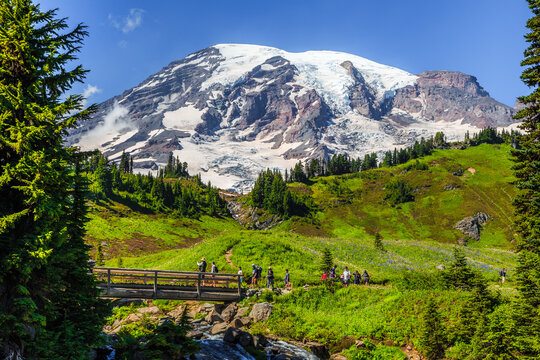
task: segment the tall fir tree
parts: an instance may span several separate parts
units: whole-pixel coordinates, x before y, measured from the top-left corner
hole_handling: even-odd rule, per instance
[[[430,360],[439,360],[444,358],[446,341],[446,337],[444,325],[442,321],[436,304],[434,300],[430,299],[427,305],[422,321],[422,327],[419,340],[422,348],[425,359]]]
[[[103,309],[95,296],[92,279],[88,274],[87,256],[81,233],[84,215],[80,177],[70,175],[71,152],[64,147],[62,138],[77,120],[88,115],[88,109],[72,115],[81,109],[83,98],[79,95],[64,95],[74,83],[84,80],[86,72],[80,65],[70,69],[65,68],[74,61],[87,32],[82,24],[67,32],[66,19],[57,19],[55,10],[43,12],[29,0],[7,0],[0,2],[0,261],[0,355],[9,358],[41,358],[68,359],[85,358],[97,335],[97,330],[102,324]],[[82,315],[79,323],[77,316]]]
[[[525,68],[521,76],[524,83],[532,89],[532,93],[527,96],[520,97],[519,101],[526,106],[516,114],[515,118],[522,121],[520,128],[524,133],[519,139],[521,149],[514,149],[512,153],[514,162],[515,185],[518,190],[518,194],[514,200],[515,212],[515,227],[519,235],[517,247],[518,253],[518,264],[516,268],[516,274],[517,286],[519,295],[515,303],[513,317],[515,325],[513,333],[518,351],[528,358],[540,358],[540,182],[540,79],[538,75],[540,70],[540,0],[527,0],[534,16],[528,20],[526,25],[530,32],[526,34],[525,38],[529,45],[524,54],[524,59],[521,64]]]

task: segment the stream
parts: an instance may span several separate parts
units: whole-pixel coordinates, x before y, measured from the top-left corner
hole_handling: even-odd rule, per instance
[[[231,344],[223,340],[223,334],[212,335],[207,332],[211,327],[202,327],[198,329],[203,331],[206,338],[201,340],[197,340],[200,344],[200,352],[191,357],[198,360],[255,360],[255,358],[251,355],[239,344]],[[308,351],[296,346],[283,341],[276,341],[268,339],[268,344],[265,346],[264,351],[268,360],[318,360],[319,358]]]

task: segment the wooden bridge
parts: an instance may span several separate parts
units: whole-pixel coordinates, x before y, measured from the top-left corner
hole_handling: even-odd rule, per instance
[[[101,291],[101,298],[130,298],[153,299],[192,300],[225,301],[235,301],[242,298],[240,276],[236,274],[208,273],[137,269],[95,267],[91,270],[98,280],[98,287]]]

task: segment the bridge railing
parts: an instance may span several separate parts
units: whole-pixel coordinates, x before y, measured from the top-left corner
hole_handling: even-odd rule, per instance
[[[153,298],[157,298],[160,290],[197,291],[197,298],[200,298],[203,291],[208,291],[228,293],[237,292],[239,297],[241,297],[241,285],[240,276],[236,274],[176,271],[164,270],[134,269],[102,267],[93,267],[92,272],[107,296],[111,293],[111,288],[126,287],[132,289],[153,289]]]

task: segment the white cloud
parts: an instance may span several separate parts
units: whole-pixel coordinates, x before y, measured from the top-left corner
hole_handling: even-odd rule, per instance
[[[112,140],[118,136],[136,128],[135,124],[131,120],[129,116],[129,109],[126,107],[121,105],[117,102],[115,102],[112,109],[103,118],[103,122],[91,130],[80,139],[79,144],[83,149],[94,149],[99,148],[102,144]]]
[[[142,9],[137,8],[133,8],[129,10],[129,14],[122,18],[116,17],[111,14],[107,17],[114,27],[126,34],[132,31],[141,25],[143,20],[143,13],[146,12]]]
[[[101,89],[100,89],[96,86],[89,84],[88,84],[86,88],[83,92],[82,94],[83,98],[82,108],[84,109],[87,107],[88,103],[88,99],[93,96],[93,95],[101,92]]]

